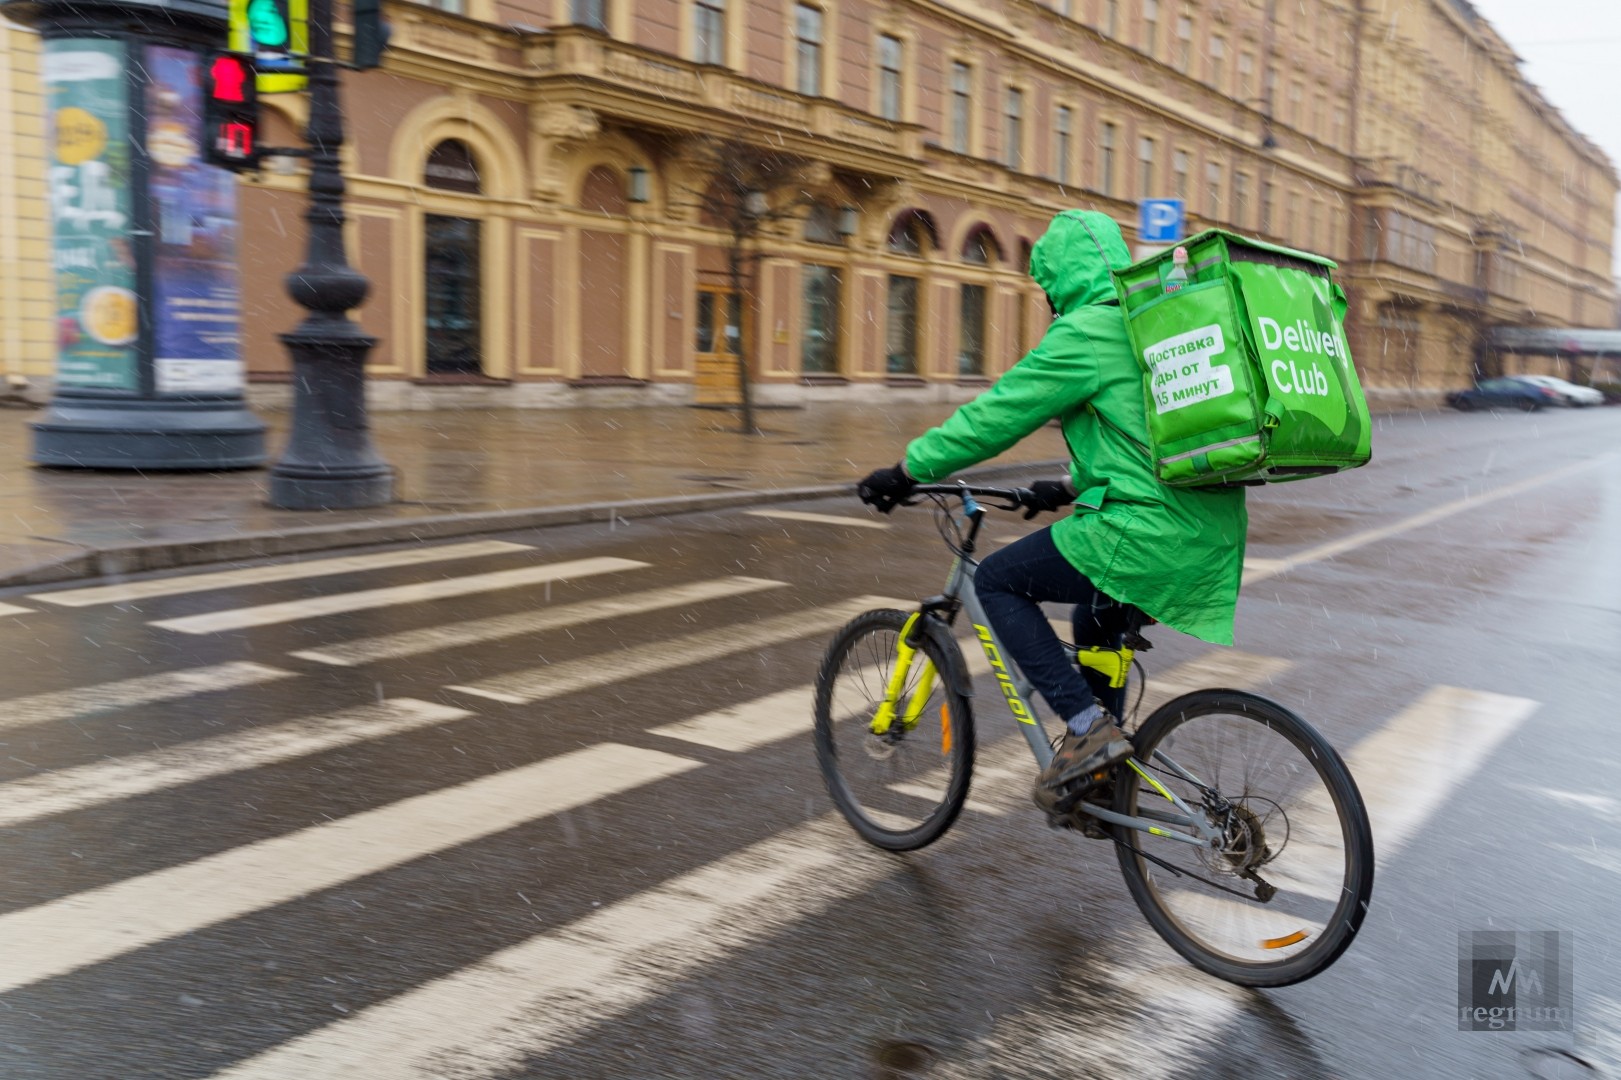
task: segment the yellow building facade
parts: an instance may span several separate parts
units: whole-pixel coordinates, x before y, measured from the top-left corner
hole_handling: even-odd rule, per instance
[[[1162,0],[814,0],[442,0],[446,7],[391,3],[392,43],[382,70],[346,76],[351,256],[374,284],[359,319],[382,340],[369,364],[377,406],[677,403],[726,398],[732,356],[746,349],[762,400],[951,398],[972,395],[1041,337],[1048,312],[1025,270],[1029,247],[1056,211],[1080,205],[1110,212],[1133,238],[1140,198],[1184,198],[1191,231],[1213,224],[1326,254],[1343,264],[1355,357],[1374,396],[1425,396],[1472,380],[1492,325],[1610,325],[1616,305],[1609,255],[1617,180],[1613,167],[1518,76],[1511,52],[1462,0],[1223,0],[1195,5]],[[0,261],[7,371],[49,378],[52,340],[35,38],[6,28],[0,97]],[[262,401],[283,395],[288,363],[276,336],[300,319],[280,280],[302,257],[303,174],[284,158],[242,183],[243,354]],[[751,145],[794,165],[791,186],[762,193],[770,219],[747,246],[751,271],[740,299],[731,295],[725,228],[702,205],[716,178],[715,140]],[[264,145],[296,145],[302,98],[267,98]]]

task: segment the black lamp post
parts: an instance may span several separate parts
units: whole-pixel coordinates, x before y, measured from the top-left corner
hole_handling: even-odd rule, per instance
[[[343,237],[345,186],[338,157],[344,138],[332,28],[332,0],[309,0],[309,121],[306,134],[310,167],[307,253],[304,265],[287,276],[287,289],[293,300],[310,312],[295,330],[280,335],[293,360],[294,414],[288,446],[271,471],[268,502],[276,508],[306,510],[363,508],[387,503],[393,500],[393,472],[372,448],[367,423],[364,376],[365,358],[377,341],[346,315],[366,298],[369,281],[347,263]]]
[[[195,72],[200,53],[224,40],[228,0],[0,0],[5,15],[38,28],[44,40],[44,73],[52,139],[49,156],[58,346],[55,388],[49,408],[34,425],[34,462],[48,466],[123,469],[221,469],[259,466],[264,460],[264,425],[246,407],[236,340],[238,313],[235,279],[236,193],[234,179],[202,162]]]

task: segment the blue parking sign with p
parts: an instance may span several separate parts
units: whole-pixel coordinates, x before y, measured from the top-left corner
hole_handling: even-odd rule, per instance
[[[1184,221],[1184,201],[1180,199],[1143,199],[1140,204],[1139,241],[1144,242],[1174,243],[1183,239]]]

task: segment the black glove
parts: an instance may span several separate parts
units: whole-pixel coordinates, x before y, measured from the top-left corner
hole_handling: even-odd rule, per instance
[[[911,493],[917,482],[905,472],[904,465],[898,463],[892,467],[875,470],[859,483],[857,492],[862,502],[875,507],[882,513],[888,514]]]
[[[1032,519],[1039,513],[1057,511],[1073,503],[1076,495],[1067,481],[1040,480],[1033,483],[1029,489],[1029,495],[1022,500],[1026,509],[1024,520]]]

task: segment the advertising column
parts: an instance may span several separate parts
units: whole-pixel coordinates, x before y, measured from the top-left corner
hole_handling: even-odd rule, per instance
[[[201,52],[225,40],[226,8],[221,0],[170,0],[167,4],[1,0],[0,11],[42,31],[53,258],[57,288],[57,369],[53,400],[34,428],[34,462],[45,466],[151,470],[259,467],[265,460],[264,425],[245,408],[239,326],[235,176],[202,160]]]

